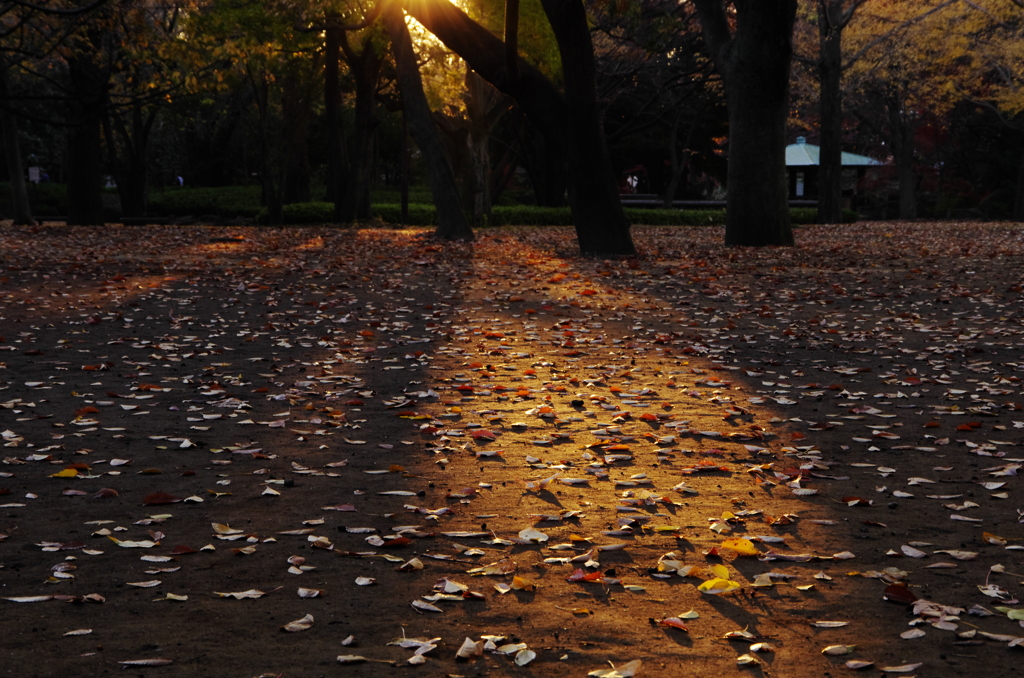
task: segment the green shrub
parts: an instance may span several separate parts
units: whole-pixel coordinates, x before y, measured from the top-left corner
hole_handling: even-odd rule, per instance
[[[817,208],[807,207],[805,208],[791,208],[791,220],[794,225],[812,225],[818,223]],[[842,212],[842,223],[853,223],[858,220],[858,216],[856,212],[845,208]]]
[[[173,188],[151,192],[148,211],[152,214],[178,216],[192,215],[197,217],[205,215],[215,215],[223,217],[255,217],[260,210],[261,192],[259,186],[229,186],[225,187]]]
[[[526,205],[498,205],[493,207],[489,226],[573,226],[571,211],[568,207],[551,208]],[[635,224],[671,226],[696,226],[721,225],[725,223],[725,209],[693,210],[673,210],[625,207],[626,219]],[[333,204],[328,202],[311,202],[287,205],[283,207],[282,223],[298,225],[333,223]],[[437,212],[434,205],[427,203],[414,203],[409,205],[408,226],[435,226],[437,222]],[[392,203],[384,203],[371,206],[371,220],[394,225],[401,224],[401,205]],[[793,208],[790,213],[794,225],[816,223],[817,216],[815,208]],[[847,209],[844,213],[844,221],[848,223],[856,221],[856,214]],[[267,223],[267,212],[262,208],[256,216],[261,223]],[[210,210],[204,213],[224,213]]]
[[[47,183],[28,183],[27,189],[31,211],[34,216],[43,217],[62,216],[67,214],[67,189],[65,184]],[[0,213],[9,216],[13,210],[11,197],[10,186],[8,182],[0,182]]]

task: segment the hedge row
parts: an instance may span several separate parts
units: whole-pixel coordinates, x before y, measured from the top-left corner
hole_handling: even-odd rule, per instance
[[[725,224],[725,210],[673,210],[625,207],[624,211],[628,220],[635,224],[696,226]],[[515,225],[519,226],[538,225],[573,225],[569,207],[555,208],[522,205],[518,206],[494,206],[489,224],[493,226]],[[314,202],[286,205],[283,209],[283,222],[287,224],[321,224],[332,223],[333,203]],[[414,226],[432,226],[437,224],[436,208],[429,204],[410,204],[407,225]],[[390,224],[402,224],[400,204],[378,204],[371,208],[371,219]],[[817,216],[815,208],[792,208],[791,221],[797,225],[817,223]],[[844,221],[851,223],[856,221],[856,214],[848,209],[844,214]],[[266,211],[262,210],[258,218],[266,222]]]
[[[152,192],[149,199],[149,213],[154,215],[179,217],[187,215],[197,217],[208,215],[215,215],[219,217],[238,217],[255,218],[260,213],[261,189],[257,186],[229,186],[212,188],[175,188]]]
[[[206,216],[252,218],[264,224],[268,218],[266,210],[259,207],[260,191],[259,186],[234,186],[211,188],[175,188],[152,192],[148,209],[151,215],[179,217],[188,215],[199,218]],[[626,218],[632,223],[654,225],[722,225],[725,220],[725,210],[673,210],[625,207]],[[553,208],[524,205],[496,205],[492,210],[490,225],[573,225],[569,207]],[[33,214],[41,217],[67,214],[67,199],[66,186],[53,183],[29,184],[29,195]],[[332,224],[333,204],[326,202],[310,202],[285,205],[283,209],[283,222],[287,224]],[[408,226],[432,226],[437,224],[436,208],[426,201],[409,204]],[[371,219],[390,224],[402,224],[400,204],[379,202],[371,208]],[[812,224],[817,222],[816,210],[812,208],[795,208],[790,211],[793,224]],[[0,214],[11,214],[9,185],[0,182]],[[848,210],[843,213],[845,222],[856,222],[856,214]],[[374,194],[376,200],[392,198],[391,194]],[[421,200],[429,194],[419,191],[414,195]]]

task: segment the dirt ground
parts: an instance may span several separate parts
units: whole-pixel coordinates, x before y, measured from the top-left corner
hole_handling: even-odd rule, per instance
[[[1024,229],[1020,225],[865,223],[800,229],[794,249],[724,249],[719,229],[634,228],[642,256],[610,261],[579,258],[569,229],[488,229],[472,245],[435,243],[424,231],[173,227],[0,227],[0,676],[83,676],[578,676],[618,666],[605,676],[939,676],[1016,674],[1024,641],[1024,496],[1017,473],[1024,463]]]

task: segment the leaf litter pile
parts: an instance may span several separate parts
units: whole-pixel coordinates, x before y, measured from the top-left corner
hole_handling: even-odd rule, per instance
[[[429,675],[603,676],[756,675],[952,675],[981,666],[996,676],[1014,672],[1024,642],[1024,506],[1018,473],[1024,465],[1024,230],[1001,225],[871,223],[801,229],[796,249],[722,249],[719,229],[634,229],[644,255],[624,260],[580,259],[567,229],[486,230],[474,245],[435,243],[423,231],[292,229],[122,228],[5,228],[0,234],[0,435],[0,664],[24,675],[105,675],[125,668],[153,675],[380,675],[382,663]]]

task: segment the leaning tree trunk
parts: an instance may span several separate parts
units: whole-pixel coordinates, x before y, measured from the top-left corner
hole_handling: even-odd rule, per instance
[[[831,4],[819,3],[818,15],[820,53],[818,67],[820,94],[820,113],[821,139],[819,161],[818,206],[818,219],[820,223],[836,224],[842,222],[842,103],[841,80],[842,70],[841,17],[829,15],[835,13]]]
[[[20,149],[20,142],[16,115],[10,110],[9,92],[6,71],[0,74],[0,127],[2,131],[6,165],[9,175],[14,225],[36,225],[31,212]]]
[[[725,82],[729,122],[729,162],[727,176],[727,207],[725,245],[741,246],[792,245],[794,241],[789,214],[785,156],[790,64],[792,53],[792,35],[797,0],[734,0],[737,11],[734,36],[722,0],[694,0],[714,60]]]
[[[474,235],[462,209],[453,171],[444,152],[443,144],[435,127],[423,89],[416,57],[404,16],[397,5],[391,4],[382,13],[385,25],[391,39],[398,80],[402,95],[403,115],[408,116],[410,130],[426,160],[428,178],[437,211],[438,223],[435,236],[449,240],[472,240]]]
[[[520,57],[514,70],[508,68],[504,42],[471,19],[448,0],[403,0],[403,5],[410,14],[496,88],[512,96],[544,137],[547,153],[569,158],[569,191],[581,252],[596,255],[631,254],[635,251],[618,197],[596,104],[593,50],[583,4],[577,0],[542,0],[543,6],[559,44],[566,84],[564,98],[546,77]]]
[[[570,177],[569,196],[579,247],[583,254],[604,255],[608,254],[627,255],[636,253],[621,203],[597,104],[594,51],[584,5],[577,0],[542,0],[542,5],[552,27],[559,47],[565,83],[565,96],[570,122],[566,131]]]

